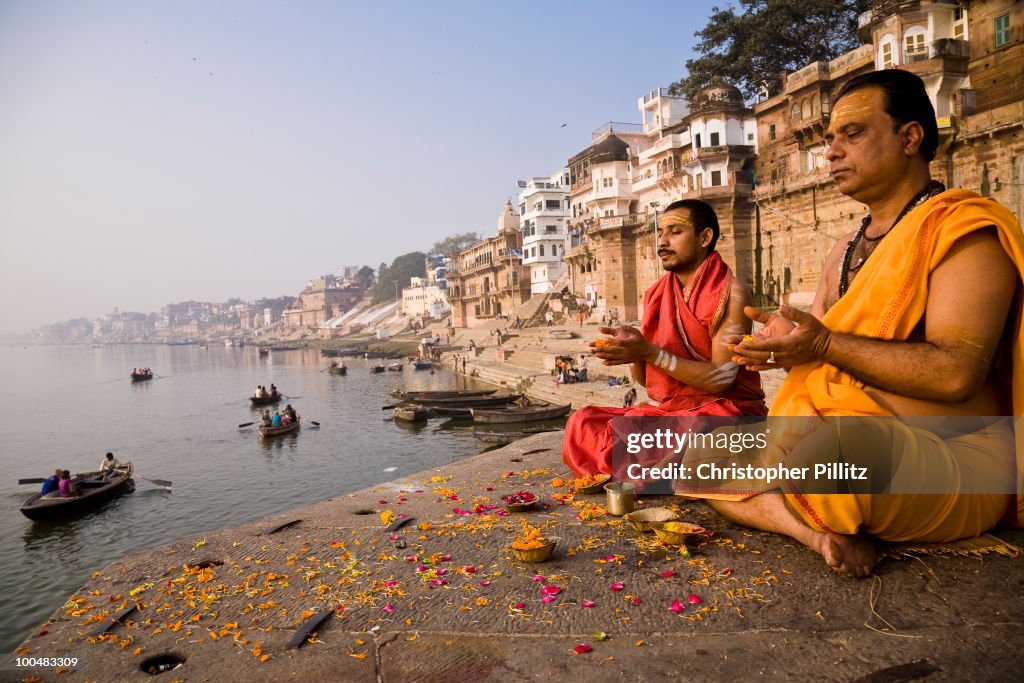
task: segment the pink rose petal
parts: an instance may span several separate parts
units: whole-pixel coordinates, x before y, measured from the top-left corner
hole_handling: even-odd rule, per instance
[[[385,581],[383,585],[386,587],[391,587],[397,585],[398,581],[396,580],[387,580],[389,581]]]
[[[491,581],[487,580],[479,581],[479,585],[485,587],[491,585]]]
[[[552,585],[546,585],[541,589],[541,593],[545,595],[557,595],[561,593],[562,589],[556,586]]]
[[[581,643],[574,648],[574,651],[578,654],[588,653],[593,651],[593,648],[587,644]]]
[[[702,604],[701,598],[694,594],[690,594],[687,601],[691,604],[696,605]]]
[[[468,566],[464,568],[464,572],[467,574],[474,574],[476,571],[475,567],[469,566]]]
[[[679,599],[674,600],[668,608],[668,610],[676,613],[680,613],[685,610],[685,606]]]
[[[612,584],[611,583],[610,590],[615,591],[622,591],[624,588],[624,583],[622,582],[617,582]]]
[[[585,608],[591,608],[595,607],[595,603],[592,601],[587,600],[587,601],[582,601],[581,606]]]
[[[383,611],[388,612],[386,613],[391,613],[395,610],[394,609],[393,605],[388,604],[383,607]]]
[[[541,582],[545,581],[545,577],[544,577],[540,575],[535,575],[531,580],[535,582]]]
[[[543,604],[544,603],[548,603],[557,599],[554,595],[545,595],[542,599]]]
[[[515,605],[514,606],[515,609],[522,609],[525,607],[525,603],[524,602],[520,602]]]
[[[451,556],[449,555],[444,555],[441,557],[441,561],[445,561],[446,562],[451,560]]]
[[[422,572],[427,571],[427,567],[423,565],[420,565],[416,567],[416,571],[418,572]]]
[[[663,572],[659,575],[665,579],[671,578],[674,576],[674,572],[670,570]]]

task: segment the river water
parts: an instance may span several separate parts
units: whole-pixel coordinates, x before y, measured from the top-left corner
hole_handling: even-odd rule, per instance
[[[0,410],[4,427],[0,463],[0,615],[0,652],[9,652],[96,570],[121,556],[169,541],[243,523],[461,459],[488,447],[469,431],[438,429],[437,421],[415,429],[394,424],[381,406],[393,402],[388,392],[403,386],[412,390],[467,388],[467,378],[450,372],[414,372],[407,363],[404,372],[369,373],[371,361],[347,359],[348,376],[334,376],[322,371],[327,363],[316,350],[274,352],[261,358],[253,347],[126,345],[122,346],[0,347]],[[39,485],[17,485],[19,478],[48,476],[57,466],[76,472],[96,470],[107,450],[121,461],[133,461],[137,474],[174,482],[171,492],[136,478],[136,490],[79,519],[60,523],[28,521],[17,508]],[[254,427],[237,427],[258,418],[246,399],[259,383],[269,387],[274,382],[304,419],[301,432],[261,443]],[[151,367],[156,376],[152,381],[132,384],[127,376],[134,367]],[[321,423],[321,429],[309,428],[311,419]]]

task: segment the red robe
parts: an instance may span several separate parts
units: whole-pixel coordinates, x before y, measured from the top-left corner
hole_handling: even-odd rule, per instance
[[[563,461],[578,475],[609,472],[618,480],[624,479],[624,472],[613,472],[612,462],[613,434],[611,419],[620,416],[766,416],[767,412],[759,374],[741,367],[734,384],[720,395],[681,383],[649,362],[646,366],[646,389],[651,399],[658,401],[659,405],[641,404],[628,408],[588,406],[577,411],[568,421],[563,444]],[[710,253],[684,288],[673,272],[667,273],[645,292],[643,319],[641,325],[643,336],[665,350],[683,359],[711,362],[713,335],[726,312],[734,278],[728,266],[716,251]]]

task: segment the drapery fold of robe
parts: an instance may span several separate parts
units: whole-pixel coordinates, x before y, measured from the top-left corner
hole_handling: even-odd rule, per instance
[[[649,397],[660,405],[642,404],[630,408],[586,407],[576,412],[567,423],[563,447],[563,461],[578,475],[608,473],[619,479],[625,479],[622,472],[613,472],[612,451],[614,440],[611,419],[622,416],[707,416],[767,415],[759,375],[743,368],[739,370],[734,385],[720,395],[681,383],[649,362],[646,366],[646,387]],[[641,331],[645,338],[667,351],[684,359],[709,362],[712,356],[713,335],[726,314],[734,278],[728,266],[717,252],[711,252],[684,287],[673,273],[667,273],[646,291]]]
[[[822,322],[832,331],[886,340],[906,340],[925,315],[930,276],[959,238],[994,225],[1001,244],[1024,280],[1024,237],[1014,216],[998,203],[964,190],[948,190],[915,208],[889,232],[861,269],[845,295],[824,315]],[[790,506],[810,527],[852,534],[862,528],[884,539],[946,541],[971,536],[994,526],[1001,517],[1020,526],[1024,520],[1024,429],[1006,432],[1003,446],[988,441],[987,450],[1000,449],[1015,472],[1017,496],[998,494],[997,499],[985,499],[974,496],[929,496],[927,500],[898,495],[855,496],[787,494]],[[865,391],[865,384],[835,366],[817,361],[792,368],[770,410],[771,416],[883,416],[892,414]],[[996,366],[996,373],[1006,386],[1014,417],[1024,415],[1024,337],[1023,333],[1020,286],[1011,311],[1002,351],[1010,367]],[[894,529],[907,514],[934,519],[910,532]],[[952,457],[971,457],[971,445],[958,455],[955,442]],[[922,477],[927,474],[928,458],[918,459]]]

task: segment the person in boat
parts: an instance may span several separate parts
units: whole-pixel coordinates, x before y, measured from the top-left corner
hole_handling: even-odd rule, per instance
[[[282,416],[279,411],[275,411],[271,423],[271,427],[278,427],[282,426]]]
[[[78,492],[77,488],[71,480],[70,474],[69,470],[62,470],[58,486],[59,495],[64,498],[77,496]]]
[[[286,413],[282,415],[281,422],[281,426],[286,427],[290,426],[294,422],[292,418]]]
[[[260,413],[259,426],[262,427],[267,427],[271,425],[272,420],[269,409],[265,409]]]
[[[598,328],[601,333],[611,336],[591,343],[592,353],[607,366],[630,365],[634,380],[645,385],[653,402],[624,408],[587,406],[576,412],[567,423],[563,445],[563,460],[577,476],[605,473],[626,481],[630,460],[612,457],[616,434],[611,421],[617,417],[659,417],[764,416],[768,413],[759,375],[735,363],[726,343],[727,336],[749,334],[753,322],[744,315],[744,306],[753,302],[749,288],[736,278],[715,247],[721,233],[717,216],[712,206],[698,200],[686,199],[670,203],[658,224],[657,254],[665,274],[644,293],[644,313],[640,329],[625,325]],[[654,465],[657,461],[638,463],[642,466]]]
[[[254,390],[253,398],[257,399],[262,398],[263,393],[262,390],[262,386],[258,385],[255,391]]]
[[[102,474],[102,478],[106,479],[115,474],[120,470],[124,469],[124,466],[114,457],[113,453],[108,452],[101,463],[100,470]]]
[[[296,412],[290,403],[285,408],[283,412],[285,417],[286,417],[292,422],[296,422],[297,418]]]
[[[277,389],[275,384],[272,383],[271,386],[270,393],[270,397],[275,398],[278,396],[278,389]]]
[[[41,494],[44,495],[59,491],[58,490],[60,481],[63,470],[60,468],[56,468],[54,474],[44,480],[41,489]]]
[[[1021,326],[1021,274],[1024,270],[1024,242],[1017,219],[996,201],[965,190],[947,190],[931,178],[930,166],[939,144],[935,113],[923,80],[908,71],[887,68],[850,79],[833,99],[825,155],[838,191],[867,206],[869,212],[857,229],[838,241],[827,259],[810,314],[786,307],[771,315],[749,309],[746,314],[765,324],[764,333],[733,344],[736,361],[757,371],[783,367],[790,370],[773,404],[771,414],[786,416],[844,415],[842,434],[836,425],[818,450],[839,453],[852,464],[882,464],[909,481],[929,480],[930,494],[815,493],[767,492],[742,500],[711,503],[722,515],[740,524],[789,536],[818,552],[833,570],[860,578],[872,574],[878,558],[877,541],[947,543],[981,534],[1002,520],[1024,526],[1024,463],[1009,420],[985,416],[1024,415],[1024,331]],[[946,435],[916,426],[924,415],[947,424],[957,415],[961,426]],[[847,440],[864,436],[867,425],[883,439]],[[1010,486],[986,486],[985,475]]]

